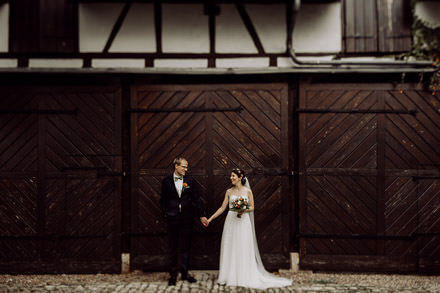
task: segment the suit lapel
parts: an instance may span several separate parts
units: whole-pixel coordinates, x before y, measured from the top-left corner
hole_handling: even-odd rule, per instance
[[[173,194],[175,197],[179,197],[174,181],[174,178],[172,174],[171,176],[167,177],[169,178],[168,181],[170,185],[170,190],[172,190]]]
[[[188,184],[186,180],[185,175],[183,178],[182,191],[181,196],[183,194],[185,190],[184,185],[185,187],[185,183]]]

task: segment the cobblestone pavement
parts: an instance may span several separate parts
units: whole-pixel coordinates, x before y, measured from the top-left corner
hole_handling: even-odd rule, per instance
[[[219,286],[216,282],[218,271],[191,271],[192,275],[198,279],[197,283],[191,284],[179,280],[176,286],[169,287],[167,283],[168,275],[164,273],[152,273],[136,271],[128,274],[113,275],[109,274],[81,275],[0,275],[0,292],[116,292],[120,293],[127,292],[238,292],[302,292],[306,293],[319,292],[345,293],[350,292],[375,292],[398,293],[440,292],[440,276],[397,275],[379,274],[320,273],[306,272],[296,272],[282,271],[280,275],[291,278],[293,282],[291,287],[258,290],[246,288]]]

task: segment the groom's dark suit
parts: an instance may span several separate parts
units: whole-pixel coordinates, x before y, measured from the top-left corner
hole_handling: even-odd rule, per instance
[[[194,206],[199,217],[205,217],[203,205],[196,188],[194,179],[189,176],[183,176],[183,187],[180,197],[176,188],[173,175],[163,178],[161,192],[160,203],[163,214],[167,220],[168,228],[168,239],[169,243],[168,252],[170,260],[170,275],[175,278],[178,272],[177,263],[179,237],[181,241],[181,270],[182,276],[188,275],[188,270],[193,219],[194,213]]]

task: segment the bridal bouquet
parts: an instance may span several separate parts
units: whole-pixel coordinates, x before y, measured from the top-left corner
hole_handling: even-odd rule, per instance
[[[232,208],[230,208],[230,210],[238,212],[243,212],[244,211],[248,209],[249,209],[249,203],[247,198],[240,197],[238,198],[232,202]],[[241,218],[241,214],[237,213],[237,217]]]

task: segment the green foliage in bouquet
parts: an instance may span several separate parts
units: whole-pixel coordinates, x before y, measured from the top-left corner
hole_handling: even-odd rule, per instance
[[[230,210],[238,212],[237,217],[241,218],[241,216],[239,212],[243,212],[249,209],[249,203],[247,198],[243,197],[240,197],[238,198],[232,202],[232,208],[230,208]]]

